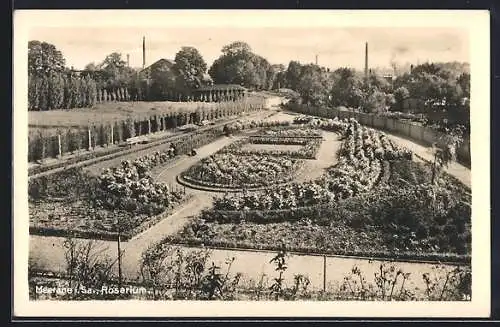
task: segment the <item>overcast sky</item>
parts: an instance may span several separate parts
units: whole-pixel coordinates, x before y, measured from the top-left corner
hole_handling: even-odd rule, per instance
[[[346,66],[362,69],[364,65],[364,52],[365,42],[369,42],[369,67],[390,67],[391,59],[401,64],[408,62],[414,63],[426,61],[454,61],[469,62],[469,45],[467,35],[463,30],[456,28],[408,28],[404,27],[392,28],[383,27],[369,28],[308,27],[288,28],[271,27],[266,28],[250,27],[224,28],[208,26],[201,28],[197,27],[177,28],[166,27],[158,28],[105,27],[99,28],[80,27],[42,28],[30,29],[29,39],[44,41],[54,44],[64,55],[67,66],[72,66],[76,69],[81,69],[90,62],[100,62],[111,52],[120,52],[126,60],[126,54],[130,54],[130,64],[133,68],[142,66],[142,37],[146,36],[146,66],[161,58],[173,59],[181,46],[192,46],[198,49],[209,66],[218,57],[223,46],[233,41],[240,40],[248,43],[254,52],[266,58],[273,64],[281,63],[286,66],[290,60],[297,60],[303,63],[313,63],[317,54],[319,64],[330,68]]]

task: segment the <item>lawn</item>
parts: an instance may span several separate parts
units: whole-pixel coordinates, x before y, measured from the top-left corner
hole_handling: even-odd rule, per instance
[[[67,110],[35,111],[30,111],[28,115],[30,127],[69,127],[86,126],[92,123],[99,123],[123,120],[130,117],[135,118],[147,118],[156,115],[168,113],[174,111],[180,111],[214,107],[217,103],[183,102],[169,102],[109,102],[96,104],[95,108],[83,108]]]
[[[66,110],[32,111],[28,111],[28,119],[29,127],[47,128],[66,127],[78,127],[87,126],[91,123],[100,123],[124,120],[130,117],[138,119],[145,119],[155,115],[159,115],[174,112],[192,111],[197,109],[208,108],[215,108],[223,103],[189,102],[176,102],[164,101],[162,102],[112,102],[98,103],[92,108],[78,108]],[[262,100],[257,96],[250,96],[245,102],[249,104],[259,104]]]

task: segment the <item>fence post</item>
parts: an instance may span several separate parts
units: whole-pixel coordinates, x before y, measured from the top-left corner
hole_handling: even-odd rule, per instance
[[[148,134],[152,133],[151,132],[151,120],[149,116],[148,121]]]
[[[62,157],[62,153],[61,140],[61,135],[59,134],[57,135],[58,139],[58,154],[59,158]]]
[[[114,121],[111,125],[110,132],[110,142],[112,146],[114,143]]]
[[[91,129],[89,126],[88,131],[88,150],[91,151],[92,149],[92,142],[91,138],[92,140],[91,133]]]
[[[323,292],[326,292],[326,255],[327,254],[323,255]]]

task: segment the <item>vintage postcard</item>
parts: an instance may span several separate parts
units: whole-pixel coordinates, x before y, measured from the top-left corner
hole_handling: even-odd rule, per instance
[[[490,312],[490,162],[489,15],[488,11],[165,11],[97,10],[59,11],[15,11],[14,16],[14,270],[14,315],[21,317],[404,317],[487,317]]]

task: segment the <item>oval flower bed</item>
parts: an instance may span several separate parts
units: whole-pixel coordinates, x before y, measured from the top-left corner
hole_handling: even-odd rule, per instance
[[[190,183],[212,187],[235,188],[252,188],[285,183],[291,181],[302,163],[300,160],[284,157],[276,157],[268,155],[252,155],[244,156],[227,153],[218,153],[207,158],[195,165],[191,167],[180,176]]]

